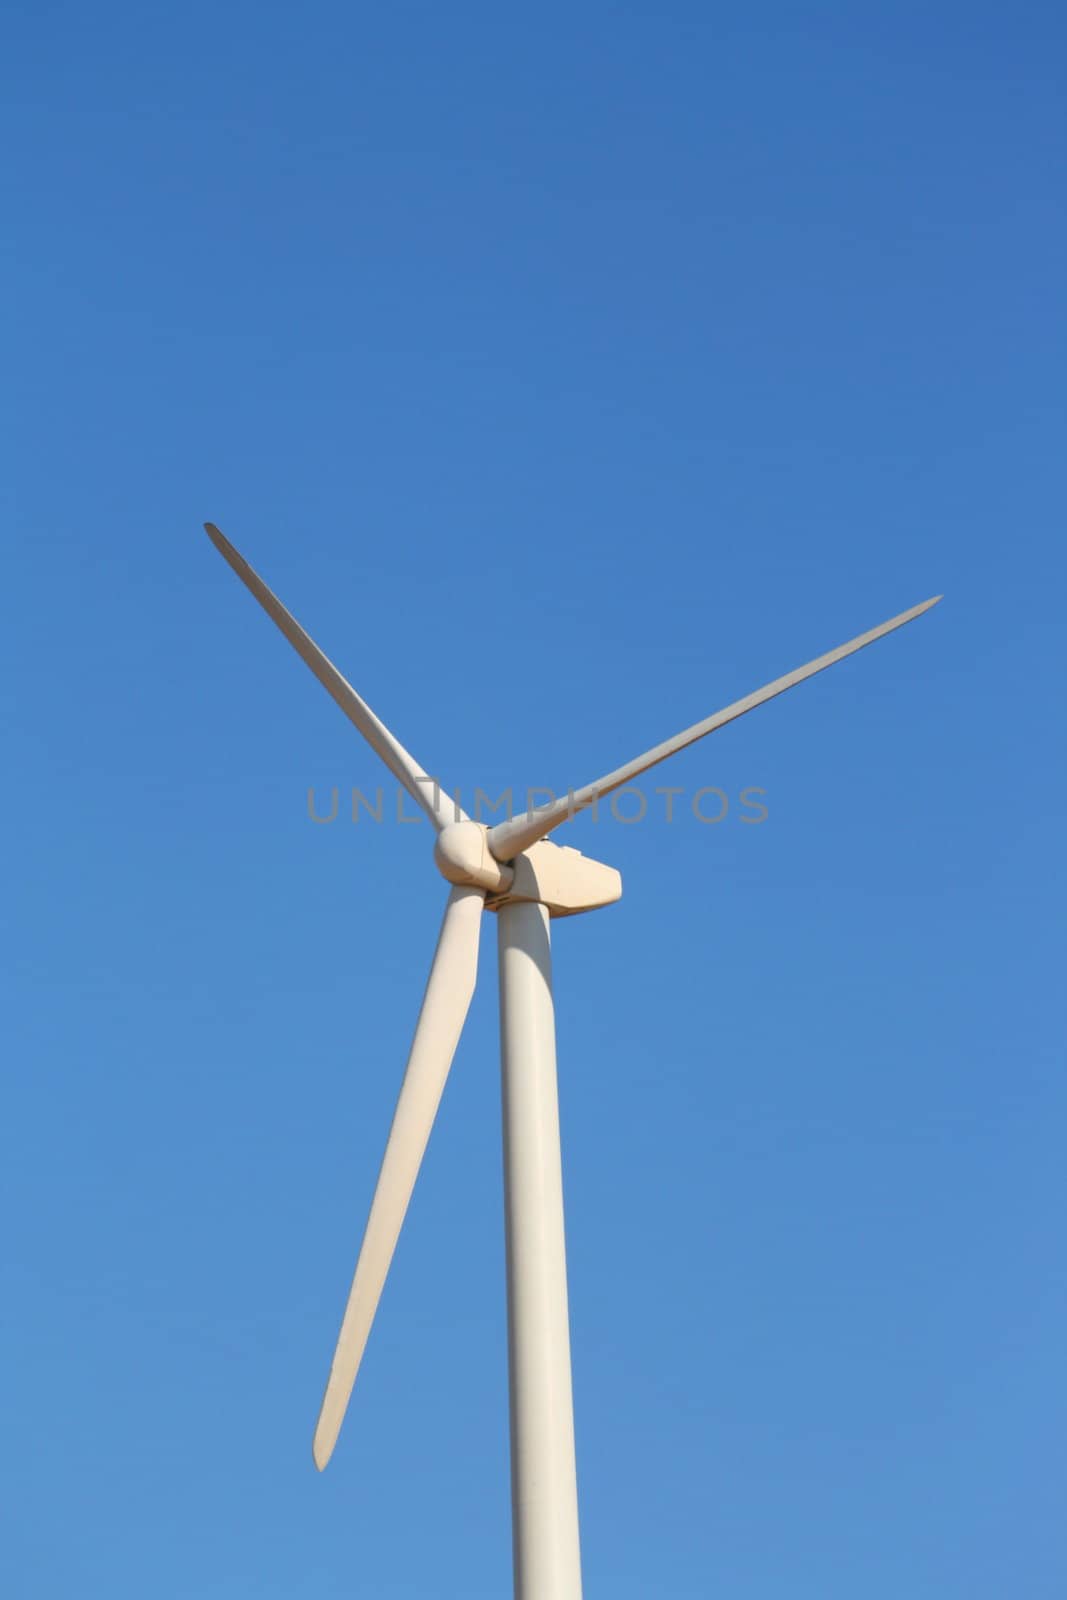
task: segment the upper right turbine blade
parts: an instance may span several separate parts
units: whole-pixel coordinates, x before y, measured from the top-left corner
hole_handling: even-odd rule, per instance
[[[540,808],[497,824],[488,831],[488,844],[495,858],[504,861],[512,859],[570,817],[682,749],[923,614],[943,597],[939,595],[927,600],[769,684],[685,730],[596,782]]]

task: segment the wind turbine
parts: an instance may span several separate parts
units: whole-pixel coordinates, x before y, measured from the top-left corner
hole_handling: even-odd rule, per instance
[[[490,827],[471,820],[394,737],[216,526],[206,523],[209,538],[351,721],[437,829],[433,860],[449,886],[444,915],[315,1431],[312,1454],[320,1471],[331,1457],[475,986],[482,913],[498,913],[514,1572],[515,1600],[580,1600],[581,1584],[549,919],[597,909],[621,897],[618,871],[546,840],[555,827],[680,750],[921,615],[943,597],[937,595],[768,684],[564,798]]]

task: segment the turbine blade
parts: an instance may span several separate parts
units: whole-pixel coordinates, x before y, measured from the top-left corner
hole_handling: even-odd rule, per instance
[[[780,678],[687,729],[588,786],[543,807],[489,828],[486,842],[497,860],[508,861],[578,812],[689,745],[923,614],[943,597],[937,595]]]
[[[204,523],[208,536],[230,566],[255,597],[345,714],[439,830],[450,822],[468,820],[460,808],[419,765],[383,724],[241,555],[213,523]]]
[[[313,1451],[316,1466],[322,1471],[333,1452],[383,1287],[475,987],[481,921],[485,897],[483,890],[458,886],[451,889],[375,1191],[314,1436]]]

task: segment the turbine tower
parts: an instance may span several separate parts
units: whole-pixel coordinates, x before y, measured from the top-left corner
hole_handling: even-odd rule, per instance
[[[216,526],[206,523],[209,538],[371,747],[429,818],[436,831],[434,862],[449,886],[441,927],[314,1435],[312,1454],[321,1471],[333,1452],[444,1087],[474,992],[483,911],[497,912],[500,994],[514,1577],[515,1600],[581,1600],[581,1582],[549,919],[597,909],[621,897],[618,871],[546,839],[557,826],[685,747],[914,619],[938,602],[937,595],[756,691],[564,798],[491,827],[472,821],[406,751]]]

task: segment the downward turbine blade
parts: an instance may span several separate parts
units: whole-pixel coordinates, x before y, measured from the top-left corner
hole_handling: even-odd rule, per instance
[[[934,606],[943,596],[935,596],[771,683],[687,729],[588,786],[532,812],[490,827],[487,838],[492,855],[503,862],[512,859],[573,815],[689,745],[916,618]]]
[[[455,802],[440,789],[389,731],[247,562],[214,524],[204,523],[208,536],[230,566],[255,597],[349,719],[439,830],[449,823],[468,819]]]
[[[484,894],[479,888],[453,887],[450,893],[378,1179],[314,1437],[313,1454],[319,1471],[326,1466],[334,1449],[386,1277],[474,991]]]

